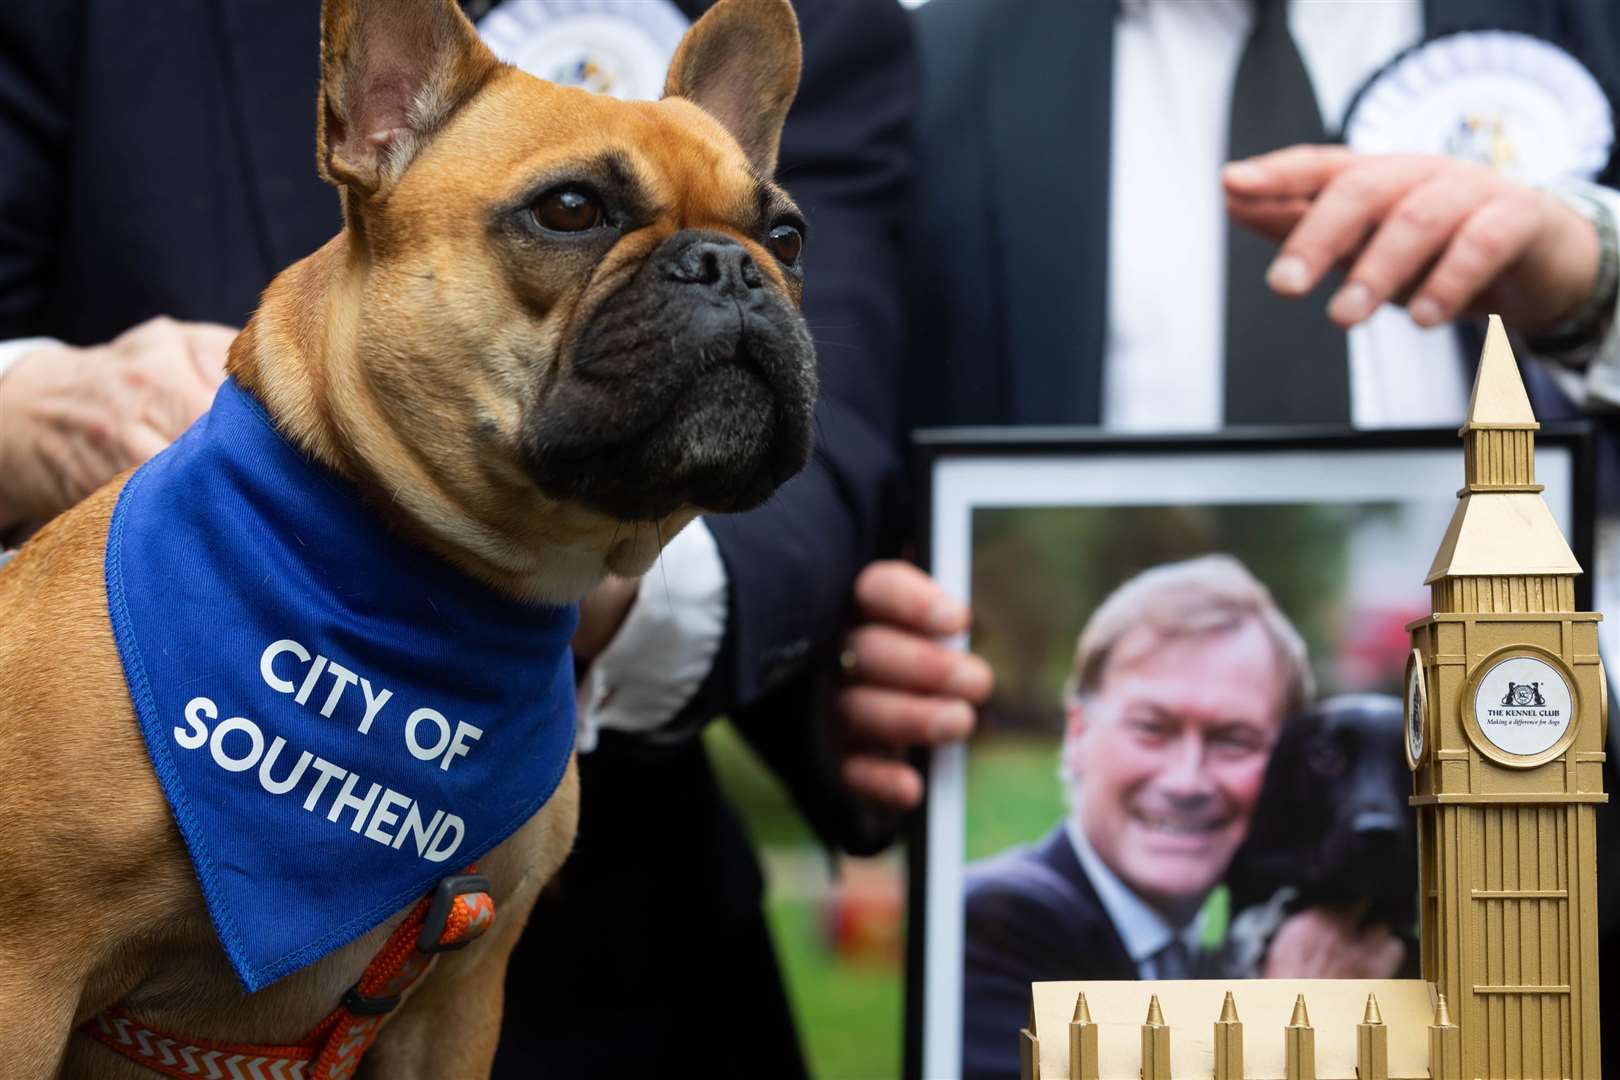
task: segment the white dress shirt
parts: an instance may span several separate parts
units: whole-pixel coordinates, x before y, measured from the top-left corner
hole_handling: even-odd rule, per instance
[[[1178,938],[1186,948],[1189,958],[1196,957],[1200,949],[1206,916],[1202,908],[1189,925],[1179,928],[1172,926],[1117,876],[1092,846],[1072,813],[1066,820],[1065,829],[1074,852],[1142,979],[1158,978],[1156,956]]]
[[[587,670],[580,692],[578,748],[582,753],[594,749],[600,730],[651,731],[670,721],[687,703],[710,672],[722,641],[728,612],[726,572],[715,539],[700,517],[670,540],[651,569],[646,573],[622,627]]]

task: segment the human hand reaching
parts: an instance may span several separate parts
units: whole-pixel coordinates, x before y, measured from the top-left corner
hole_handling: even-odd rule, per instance
[[[1477,163],[1439,155],[1368,155],[1335,146],[1299,145],[1230,164],[1222,173],[1227,209],[1233,221],[1281,242],[1281,248],[1266,277],[1273,290],[1287,297],[1306,296],[1335,264],[1349,266],[1344,282],[1328,304],[1328,317],[1345,329],[1365,319],[1387,300],[1404,305],[1418,326],[1434,327],[1465,313],[1497,313],[1516,328],[1531,332],[1551,326],[1577,309],[1592,291],[1599,271],[1600,243],[1593,224],[1554,196]]]

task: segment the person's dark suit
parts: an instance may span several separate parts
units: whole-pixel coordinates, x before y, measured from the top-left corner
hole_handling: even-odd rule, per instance
[[[911,338],[903,401],[908,426],[1001,425],[1094,425],[1100,423],[1107,336],[1114,21],[1119,3],[1060,0],[999,0],[992,4],[935,0],[914,12],[921,85],[915,143],[916,194],[905,248]],[[1555,41],[1579,55],[1611,90],[1620,84],[1620,17],[1606,0],[1431,0],[1424,6],[1427,32],[1480,27],[1520,30]],[[1027,982],[1014,1007],[996,1007],[990,1020],[966,1015],[970,1034],[996,1023],[1015,1071],[1017,1031],[1027,1020]],[[1539,416],[1549,420],[1573,416],[1574,408],[1539,368],[1527,363],[1524,370]],[[1599,486],[1610,505],[1620,504],[1620,455],[1611,436],[1600,451]],[[1048,966],[1046,978],[1081,978],[1091,961],[1065,950],[1052,955],[1073,958],[1076,967]],[[1483,339],[1475,326],[1460,326],[1470,364]],[[1614,186],[1620,175],[1613,157],[1601,181]],[[1607,926],[1620,914],[1619,901],[1605,905]]]
[[[1063,825],[1035,845],[1013,849],[967,868],[964,887],[964,1000],[963,1075],[970,1080],[1002,1078],[1017,1067],[1017,1043],[1005,1033],[1016,1032],[1028,1022],[1032,981],[1137,979],[1138,971],[1077,857]]]
[[[770,1076],[802,1073],[803,1065],[760,908],[762,879],[745,834],[717,785],[696,734],[703,721],[725,711],[783,779],[825,839],[867,846],[812,708],[807,674],[835,648],[855,571],[884,550],[893,506],[895,402],[901,319],[894,245],[909,160],[905,137],[914,95],[909,28],[897,7],[854,0],[801,0],[806,61],[802,89],[783,138],[779,176],[808,216],[806,314],[817,337],[823,392],[813,464],[757,513],[710,521],[729,579],[729,618],[720,654],[698,696],[659,741],[608,736],[583,762],[582,833],[560,882],[536,912],[512,966],[504,1075],[733,1075],[743,1054]],[[0,340],[46,334],[74,344],[99,343],[156,314],[241,325],[272,275],[325,242],[340,226],[338,195],[316,177],[314,156],[319,20],[316,0],[11,0],[0,6]],[[694,17],[709,0],[677,0]]]

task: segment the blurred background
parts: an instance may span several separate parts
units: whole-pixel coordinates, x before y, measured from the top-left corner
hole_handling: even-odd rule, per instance
[[[903,1032],[903,960],[905,933],[903,852],[897,848],[876,859],[835,858],[817,844],[781,788],[726,723],[714,723],[705,728],[707,748],[725,791],[738,807],[763,864],[767,880],[766,912],[776,944],[811,1075],[828,1080],[891,1078],[900,1075]]]

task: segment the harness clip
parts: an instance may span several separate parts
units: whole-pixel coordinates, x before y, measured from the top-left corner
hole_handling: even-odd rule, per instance
[[[446,877],[438,883],[416,944],[418,950],[425,953],[438,953],[459,949],[477,939],[491,925],[494,915],[494,905],[489,893],[490,884],[487,878],[479,874],[461,874]]]

